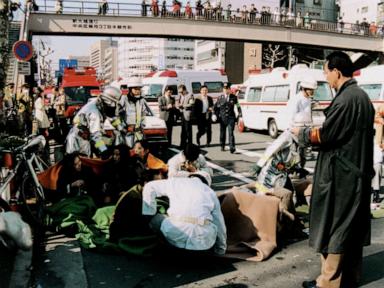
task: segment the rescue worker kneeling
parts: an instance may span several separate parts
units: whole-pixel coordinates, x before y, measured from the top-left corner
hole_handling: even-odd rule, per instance
[[[150,222],[151,228],[155,231],[160,231],[167,241],[173,246],[188,250],[198,250],[200,251],[213,249],[214,253],[222,255],[226,250],[226,229],[218,198],[215,193],[209,186],[211,183],[211,176],[203,170],[190,175],[188,178],[171,178],[164,180],[151,181],[144,186],[143,195],[143,215],[155,215]],[[167,196],[169,199],[170,206],[167,212],[169,215],[156,214],[156,197]]]
[[[81,139],[85,141],[89,141],[90,145],[95,153],[102,158],[107,158],[111,155],[108,154],[108,147],[114,144],[116,145],[121,144],[118,140],[122,141],[119,136],[122,133],[126,132],[124,126],[120,120],[119,113],[120,108],[119,103],[121,96],[120,90],[115,87],[107,86],[102,93],[97,99],[89,101],[86,105],[83,106],[74,118],[74,127],[80,128],[82,125],[82,130],[87,129],[89,132],[89,140]],[[117,134],[114,138],[108,137],[104,125],[107,120],[111,123]],[[78,139],[78,131],[74,129],[67,135],[67,143],[76,143]],[[67,154],[75,151],[80,152],[79,147],[72,147],[67,144],[66,149]],[[77,139],[71,139],[72,137]]]

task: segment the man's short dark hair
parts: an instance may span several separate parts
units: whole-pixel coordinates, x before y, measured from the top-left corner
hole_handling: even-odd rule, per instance
[[[186,91],[187,90],[185,85],[184,84],[180,84],[178,87],[178,90],[182,89],[182,91]]]
[[[352,77],[353,73],[355,69],[353,64],[350,58],[346,53],[339,51],[335,51],[327,56],[326,58],[328,67],[329,70],[336,69],[340,71],[344,77]]]
[[[199,156],[200,152],[200,148],[197,145],[193,144],[187,144],[187,145],[183,152],[186,159],[187,160],[192,162],[197,160]]]
[[[200,88],[200,92],[203,88],[207,88],[207,89],[209,88],[205,85],[202,85]]]

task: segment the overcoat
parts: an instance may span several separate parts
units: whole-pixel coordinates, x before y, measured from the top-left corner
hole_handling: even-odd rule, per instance
[[[326,118],[322,126],[319,130],[319,153],[315,171],[311,203],[310,216],[309,245],[315,248],[317,252],[337,254],[342,254],[347,250],[370,244],[370,209],[371,179],[374,174],[373,170],[374,108],[366,93],[358,87],[355,79],[350,79],[342,85],[329,107],[325,111]],[[307,135],[302,130],[299,136],[301,141],[310,142]]]

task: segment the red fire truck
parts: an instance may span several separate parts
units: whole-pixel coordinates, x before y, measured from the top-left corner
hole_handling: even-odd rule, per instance
[[[92,97],[98,96],[100,94],[101,82],[97,78],[96,70],[92,67],[85,67],[84,70],[77,70],[71,67],[64,68],[61,86],[64,90],[66,95],[66,108],[65,117],[72,117],[75,111],[88,102],[88,100]]]

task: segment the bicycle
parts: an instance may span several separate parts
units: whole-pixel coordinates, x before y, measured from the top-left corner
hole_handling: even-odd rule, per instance
[[[39,182],[36,174],[43,172],[48,167],[37,153],[45,146],[46,142],[45,138],[42,136],[33,136],[28,138],[25,144],[17,147],[12,147],[8,150],[15,158],[17,162],[16,166],[8,172],[8,174],[5,178],[4,182],[0,187],[0,198],[5,210],[9,209],[9,205],[13,199],[13,201],[21,201],[28,215],[24,215],[29,218],[36,224],[42,225],[44,217],[45,199],[44,189]],[[11,194],[14,191],[9,191],[9,186],[11,182],[15,177],[21,177],[21,185],[17,187],[16,193]]]

